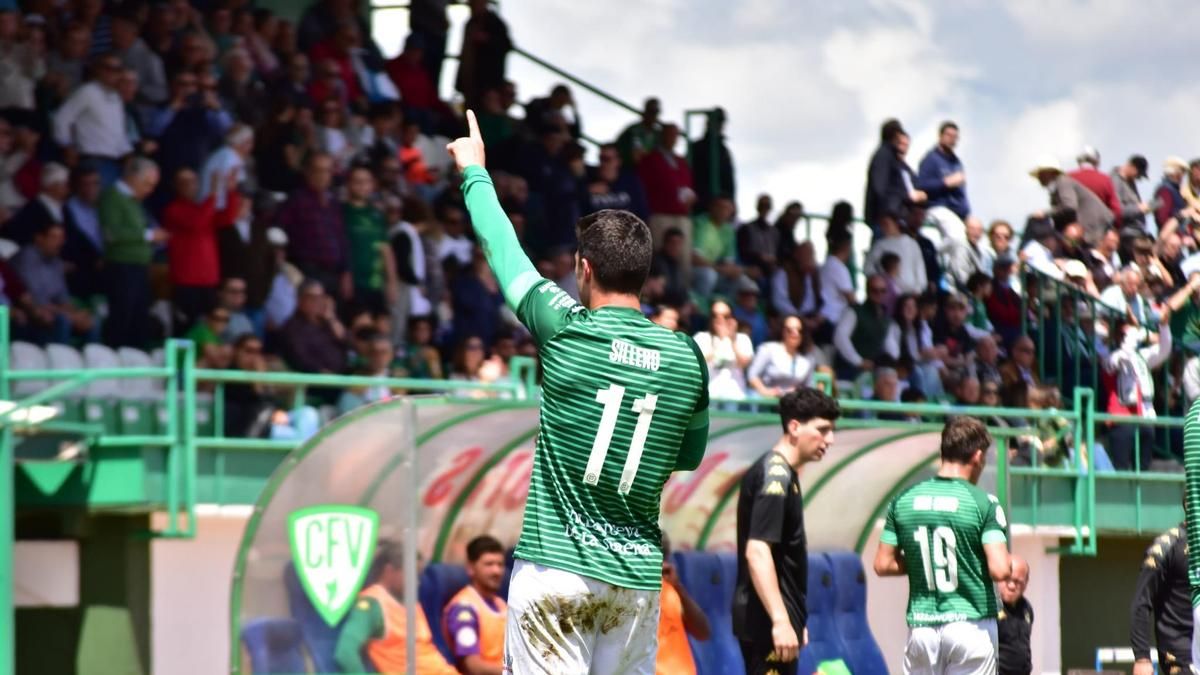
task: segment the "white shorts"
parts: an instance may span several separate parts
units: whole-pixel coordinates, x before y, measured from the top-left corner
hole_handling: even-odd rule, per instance
[[[910,628],[904,659],[904,674],[909,675],[993,675],[997,670],[997,650],[998,636],[996,619],[988,619],[983,621],[951,623],[939,626]]]
[[[1200,671],[1200,606],[1193,606],[1193,631],[1192,648],[1191,652],[1192,656],[1192,672]]]
[[[622,588],[594,579],[516,559],[509,590],[505,638],[504,674],[584,675],[655,675],[659,610],[659,592]]]

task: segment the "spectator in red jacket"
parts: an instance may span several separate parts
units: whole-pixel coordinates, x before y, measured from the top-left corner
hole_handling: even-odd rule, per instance
[[[1121,205],[1117,195],[1115,187],[1110,176],[1099,170],[1100,157],[1098,151],[1090,146],[1085,146],[1077,157],[1078,169],[1067,174],[1082,184],[1099,197],[1101,201],[1111,209],[1118,223],[1122,217]]]
[[[691,171],[686,159],[675,151],[680,135],[678,125],[668,123],[662,127],[657,148],[643,157],[638,166],[638,172],[642,182],[651,215],[649,222],[655,248],[660,246],[665,232],[674,227],[684,233],[684,251],[692,251],[692,221],[689,215],[696,198]],[[683,275],[685,280],[690,282],[690,260],[685,256]]]
[[[1002,338],[1007,350],[1021,333],[1021,313],[1022,299],[1012,287],[1011,283],[1016,261],[1007,253],[996,258],[993,264],[992,294],[986,300],[987,315],[995,330]]]
[[[353,20],[345,20],[338,23],[336,32],[328,39],[314,46],[309,55],[314,63],[333,61],[337,63],[344,88],[350,102],[358,102],[364,100],[364,93],[355,68],[351,52],[359,47],[360,41],[359,28]]]
[[[416,121],[425,134],[434,134],[453,117],[452,110],[438,97],[438,83],[432,80],[424,58],[425,54],[424,38],[420,34],[412,33],[406,39],[403,52],[386,64],[386,71],[400,92],[405,118]]]
[[[231,225],[236,220],[241,206],[240,194],[237,190],[237,170],[224,175],[214,172],[207,199],[198,202],[199,180],[195,171],[187,167],[177,170],[174,179],[175,199],[164,208],[161,223],[171,235],[167,245],[168,267],[173,288],[173,302],[183,321],[180,328],[185,331],[198,317],[202,316],[215,306],[217,288],[220,281],[220,269],[217,239],[217,229]],[[216,196],[221,180],[225,181],[226,202],[223,210],[216,209]]]

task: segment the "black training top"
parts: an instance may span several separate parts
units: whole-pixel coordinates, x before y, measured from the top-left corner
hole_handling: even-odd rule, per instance
[[[1031,636],[1034,617],[1032,608],[1025,598],[1021,597],[1014,605],[1002,604],[998,619],[999,656],[998,663],[998,675],[1029,675],[1032,671]]]
[[[792,625],[798,636],[802,635],[807,620],[806,601],[808,567],[807,562],[807,545],[803,515],[803,502],[797,473],[780,454],[770,451],[749,467],[741,482],[737,514],[738,573],[732,616],[735,635],[742,641],[771,641],[771,620],[753,585],[746,559],[746,547],[750,538],[767,542],[770,546],[781,595]]]
[[[1159,536],[1149,547],[1141,567],[1131,607],[1130,642],[1136,659],[1150,659],[1150,628],[1153,623],[1161,664],[1170,663],[1184,668],[1191,663],[1192,613],[1188,575],[1188,552],[1185,526],[1181,524]]]

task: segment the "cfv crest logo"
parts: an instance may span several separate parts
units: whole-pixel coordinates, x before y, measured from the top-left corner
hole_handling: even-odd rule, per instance
[[[290,514],[288,520],[288,533],[295,569],[308,597],[320,615],[329,626],[335,626],[350,608],[363,582],[374,554],[378,529],[378,516],[373,510],[345,505],[320,505],[300,509]]]

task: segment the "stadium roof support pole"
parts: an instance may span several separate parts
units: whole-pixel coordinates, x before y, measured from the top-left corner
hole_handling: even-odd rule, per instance
[[[15,629],[13,557],[15,542],[14,446],[13,425],[9,423],[0,423],[0,675],[13,675],[15,671]],[[9,311],[7,306],[0,306],[0,400],[10,400],[9,365]]]

